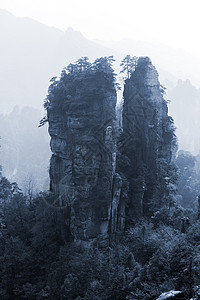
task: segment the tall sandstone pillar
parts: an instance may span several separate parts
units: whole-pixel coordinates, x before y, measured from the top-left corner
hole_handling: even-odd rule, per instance
[[[158,73],[148,57],[141,57],[138,61],[136,68],[129,79],[125,80],[124,93],[124,100],[122,117],[123,125],[123,132],[116,146],[114,129],[116,118],[115,108],[116,104],[116,93],[113,72],[109,65],[105,64],[104,59],[99,63],[84,70],[69,73],[63,72],[60,79],[52,81],[46,103],[52,154],[50,165],[50,189],[54,196],[53,204],[60,208],[66,208],[68,217],[66,221],[69,233],[74,240],[87,240],[97,236],[124,230],[126,226],[129,227],[142,217],[148,217],[164,205],[170,205],[170,195],[173,184],[174,172],[172,160],[176,146],[176,140],[172,118],[168,116],[168,110],[166,101],[163,97],[163,89],[158,80]]]
[[[94,237],[100,234],[106,234],[109,230],[109,222],[111,215],[112,189],[112,185],[115,168],[115,144],[113,134],[113,130],[115,119],[116,93],[112,74],[102,70],[97,70],[89,69],[75,74],[66,74],[64,71],[60,80],[53,82],[49,93],[47,109],[47,114],[49,125],[49,133],[51,137],[51,144],[52,155],[50,163],[50,188],[55,197],[54,204],[61,208],[65,206],[68,210],[68,222],[70,234],[73,236],[74,240],[86,240]]]
[[[126,79],[123,93],[124,99],[122,121],[123,119],[123,137],[120,144],[120,151],[125,165],[124,170],[121,170],[128,183],[129,187],[128,197],[126,205],[126,223],[134,222],[134,220],[144,216],[150,216],[155,210],[160,208],[164,203],[168,195],[168,179],[173,168],[171,163],[176,143],[172,118],[168,116],[168,110],[166,102],[163,97],[163,89],[158,80],[158,73],[148,57],[140,57],[135,70],[132,74],[130,79]],[[123,166],[122,160],[119,164]]]

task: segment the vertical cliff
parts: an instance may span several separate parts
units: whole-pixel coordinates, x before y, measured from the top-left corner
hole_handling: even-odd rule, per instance
[[[68,210],[68,221],[69,231],[75,240],[84,240],[102,234],[107,233],[109,229],[109,221],[111,216],[112,188],[113,178],[115,170],[115,144],[113,132],[115,117],[116,93],[114,83],[114,77],[112,69],[107,59],[102,59],[93,64],[83,68],[75,69],[72,67],[70,72],[63,71],[60,80],[53,80],[46,103],[49,126],[49,133],[51,137],[51,144],[52,155],[50,165],[50,188],[55,196],[54,204],[60,207],[65,206]]]
[[[145,57],[139,59],[136,67],[130,78],[125,81],[124,92],[124,100],[122,117],[123,123],[123,132],[116,146],[115,129],[116,114],[115,110],[116,102],[115,77],[111,65],[110,58],[103,58],[96,60],[94,64],[90,64],[83,59],[76,65],[71,65],[63,71],[59,80],[53,78],[45,105],[47,109],[47,117],[49,124],[49,133],[51,137],[51,145],[52,155],[50,165],[50,189],[54,196],[54,205],[66,208],[68,213],[67,221],[69,234],[76,240],[85,240],[100,235],[123,230],[139,218],[151,216],[155,211],[164,205],[171,205],[170,195],[173,185],[173,167],[172,160],[176,141],[174,133],[173,121],[168,115],[168,108],[163,96],[164,91],[158,80],[158,74],[150,59]]]
[[[169,195],[169,184],[168,180],[171,175],[173,167],[171,163],[174,149],[176,142],[174,133],[173,120],[168,115],[168,110],[166,102],[163,97],[163,89],[158,80],[158,73],[148,57],[141,57],[138,61],[137,66],[130,79],[127,79],[125,83],[123,97],[124,95],[123,114],[123,133],[119,145],[119,150],[120,154],[118,159],[119,171],[127,182],[129,186],[129,190],[126,202],[126,222],[131,222],[135,219],[139,218],[143,216],[148,216],[157,209],[164,205],[166,200]]]

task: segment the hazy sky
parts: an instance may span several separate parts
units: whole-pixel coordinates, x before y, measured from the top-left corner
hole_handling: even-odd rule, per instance
[[[92,0],[0,0],[0,9],[6,9],[19,17],[30,17],[48,25],[57,27],[65,31],[70,26],[80,31],[88,38],[121,40],[123,38],[131,38],[135,40],[159,41],[175,48],[181,48],[200,57],[200,40],[199,36],[200,24],[200,0],[114,0],[100,0],[98,1]]]

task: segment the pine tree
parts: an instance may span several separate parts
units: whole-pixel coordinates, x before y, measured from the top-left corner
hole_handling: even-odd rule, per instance
[[[132,57],[130,55],[126,55],[122,61],[121,62],[120,67],[122,67],[121,71],[119,72],[121,73],[125,73],[128,79],[129,79],[131,75],[134,71],[137,65],[137,62],[138,58],[136,56]]]

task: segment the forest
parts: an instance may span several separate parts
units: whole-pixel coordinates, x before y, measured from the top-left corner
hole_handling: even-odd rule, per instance
[[[167,101],[165,97],[165,88],[158,82],[158,73],[148,57],[132,57],[128,54],[121,62],[121,84],[113,69],[113,56],[97,58],[92,64],[87,57],[82,57],[77,61],[63,69],[59,78],[52,78],[44,105],[47,114],[40,122],[39,127],[48,125],[50,138],[51,158],[49,168],[50,188],[33,194],[31,185],[24,194],[16,182],[11,182],[0,172],[0,299],[74,299],[78,300],[169,299],[200,299],[200,157],[185,151],[178,151],[174,120],[168,115]],[[181,296],[164,297],[164,292],[179,291]],[[121,87],[123,98],[121,105],[117,105],[117,94]]]

